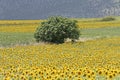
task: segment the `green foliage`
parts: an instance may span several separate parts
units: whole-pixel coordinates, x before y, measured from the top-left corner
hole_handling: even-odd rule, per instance
[[[114,21],[116,19],[113,17],[108,16],[110,17],[105,17],[100,21]]]
[[[60,43],[64,43],[65,39],[69,38],[73,40],[78,39],[80,34],[78,27],[76,24],[77,21],[68,19],[69,18],[65,18],[60,16],[55,16],[57,17],[52,17],[48,18],[48,20],[41,23],[41,26],[38,27],[34,35],[34,37],[38,43],[40,41],[45,42]]]

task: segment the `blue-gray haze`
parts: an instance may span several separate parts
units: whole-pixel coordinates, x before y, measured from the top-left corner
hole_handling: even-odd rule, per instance
[[[75,18],[88,17],[100,17],[112,15],[119,15],[120,11],[120,0],[0,0],[0,19],[44,19],[50,16],[57,15],[69,17]]]

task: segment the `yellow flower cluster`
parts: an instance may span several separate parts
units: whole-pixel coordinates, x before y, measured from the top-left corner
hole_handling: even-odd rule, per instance
[[[42,20],[0,20],[0,32],[34,32],[39,25],[41,21],[42,23]]]
[[[38,26],[39,25],[33,24],[35,25],[19,25],[15,26],[17,25],[10,26],[6,27],[8,26],[0,26],[0,32],[35,32],[35,31]]]
[[[17,25],[22,24],[38,24],[42,21],[44,20],[0,20],[0,25],[5,25],[3,24],[9,25],[13,24]]]
[[[113,21],[103,22],[91,21],[85,22],[79,21],[78,24],[81,29],[92,28],[97,28],[110,27],[119,27],[120,26],[120,22],[118,21]]]
[[[1,48],[0,51],[0,80],[114,80],[119,80],[120,78],[120,40],[119,36],[114,38],[103,39],[93,40],[95,41],[79,42],[74,44],[67,42],[69,43],[59,44],[60,45],[52,44],[46,44],[23,46],[18,46],[10,48]]]
[[[10,20],[12,21],[8,20],[2,20],[4,21],[0,21],[0,32],[34,32],[36,29],[40,24],[41,21],[42,23],[42,20]],[[78,21],[78,24],[79,28],[83,29],[90,28],[95,28],[110,27],[114,27],[112,26],[117,27],[119,27],[120,26],[120,22],[118,21],[104,22],[90,21],[86,22],[88,21],[83,22],[85,21]]]

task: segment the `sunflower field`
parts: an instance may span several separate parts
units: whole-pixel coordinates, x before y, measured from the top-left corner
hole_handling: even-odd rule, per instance
[[[63,44],[54,44],[44,43],[25,45],[18,45],[10,47],[0,47],[0,80],[120,80],[120,39],[119,35],[116,36],[104,38],[93,39],[85,41],[79,41],[75,43],[67,42]],[[40,21],[28,21],[26,22],[22,21],[16,22],[16,25],[13,25],[15,21],[11,22],[7,21],[5,22],[4,20],[4,25],[3,25],[1,20],[0,25],[0,33],[4,32],[5,33],[13,33],[17,32],[21,33],[34,32],[37,24],[38,26]],[[114,26],[119,28],[120,24],[117,22],[95,22],[93,25],[93,22],[81,22],[83,23],[78,23],[82,29],[91,28],[91,29],[98,28],[113,26],[114,28]],[[8,39],[9,41],[9,38],[4,39]],[[13,23],[12,24],[12,25],[9,24]],[[30,23],[32,24],[27,24]],[[23,23],[24,22],[24,26]]]

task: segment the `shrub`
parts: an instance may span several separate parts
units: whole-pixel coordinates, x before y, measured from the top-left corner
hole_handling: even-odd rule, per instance
[[[77,21],[68,19],[69,18],[65,18],[60,16],[56,16],[48,18],[48,20],[41,23],[41,27],[40,25],[36,30],[35,35],[34,33],[34,37],[38,43],[39,42],[41,41],[44,42],[61,43],[64,43],[65,39],[69,38],[73,40],[78,39],[80,34],[78,27],[76,24]]]
[[[116,19],[113,17],[105,17],[100,21],[112,21]]]

